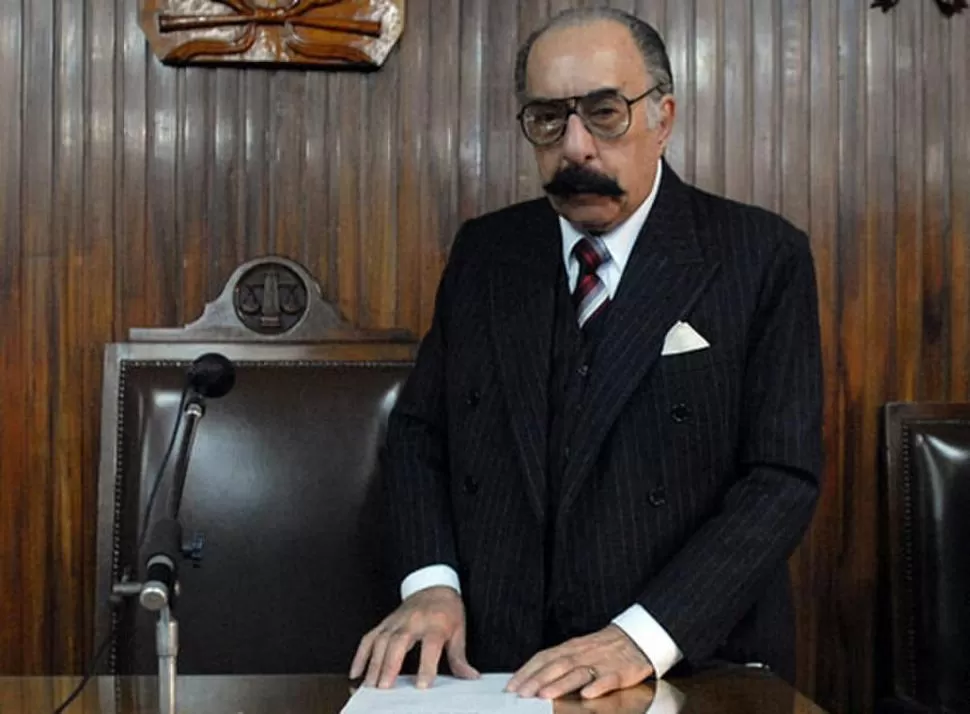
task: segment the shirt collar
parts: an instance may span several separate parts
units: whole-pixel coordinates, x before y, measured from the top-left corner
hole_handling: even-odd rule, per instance
[[[601,236],[609,250],[611,258],[617,269],[622,273],[640,233],[648,217],[656,198],[660,186],[662,170],[662,161],[658,160],[654,183],[651,192],[634,213],[625,221],[611,231]],[[564,263],[568,268],[574,246],[585,236],[560,214],[559,219],[562,237],[563,259]]]

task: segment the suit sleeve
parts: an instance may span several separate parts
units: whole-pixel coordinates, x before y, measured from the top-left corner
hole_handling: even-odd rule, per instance
[[[696,532],[672,561],[650,583],[638,602],[662,625],[690,661],[708,659],[761,594],[764,585],[796,548],[811,519],[820,489],[822,456],[822,375],[816,278],[807,236],[784,223],[773,259],[764,279],[749,334],[741,404],[742,418],[737,460],[738,476],[724,494],[719,511]]]
[[[414,572],[431,565],[447,566],[457,571],[456,550],[450,505],[448,465],[446,379],[446,358],[450,304],[456,282],[462,270],[462,247],[466,231],[464,226],[456,238],[438,289],[431,328],[422,341],[414,367],[389,416],[385,448],[382,461],[383,491],[388,519],[390,563],[395,582],[400,582]]]

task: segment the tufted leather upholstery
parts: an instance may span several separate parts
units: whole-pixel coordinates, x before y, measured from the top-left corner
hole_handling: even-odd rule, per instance
[[[359,349],[352,360],[325,346],[267,346],[223,345],[219,350],[237,362],[236,386],[225,398],[209,401],[196,435],[180,515],[188,541],[196,532],[205,536],[201,566],[181,565],[181,597],[178,602],[181,642],[179,672],[188,674],[346,672],[359,637],[394,606],[395,586],[385,581],[380,548],[381,518],[376,489],[378,453],[386,417],[411,364],[405,360],[381,362],[366,356],[390,353],[378,344]],[[174,423],[187,364],[206,349],[197,345],[128,345],[110,346],[105,379],[105,428],[116,425],[114,433],[104,434],[99,512],[98,635],[106,633],[113,619],[117,640],[110,670],[120,673],[155,673],[154,617],[130,599],[112,612],[106,604],[111,583],[138,560],[135,553],[141,516]],[[170,470],[153,513],[159,515],[170,485]]]
[[[884,550],[888,589],[886,598],[891,656],[889,671],[892,701],[886,701],[886,711],[970,712],[970,404],[916,404],[894,403],[885,407],[885,429]]]

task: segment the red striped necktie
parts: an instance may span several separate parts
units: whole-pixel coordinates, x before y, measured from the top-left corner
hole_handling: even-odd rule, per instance
[[[572,297],[579,325],[584,331],[591,322],[603,316],[610,301],[608,289],[596,272],[598,268],[612,259],[602,237],[583,237],[572,250],[579,264],[579,276]]]

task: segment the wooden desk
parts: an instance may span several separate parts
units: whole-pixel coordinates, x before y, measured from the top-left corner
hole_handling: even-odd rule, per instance
[[[332,675],[299,676],[186,676],[179,679],[179,711],[183,714],[337,714],[350,696],[346,678]],[[823,710],[778,679],[758,672],[740,670],[727,672],[711,672],[688,679],[670,681],[683,696],[684,704],[680,714],[826,714]],[[150,677],[113,678],[101,677],[91,681],[84,692],[66,714],[156,714],[157,681]],[[5,714],[50,714],[69,694],[79,680],[71,677],[0,678],[0,713]],[[653,685],[645,685],[589,702],[566,700],[556,702],[556,714],[645,714],[653,698]]]

